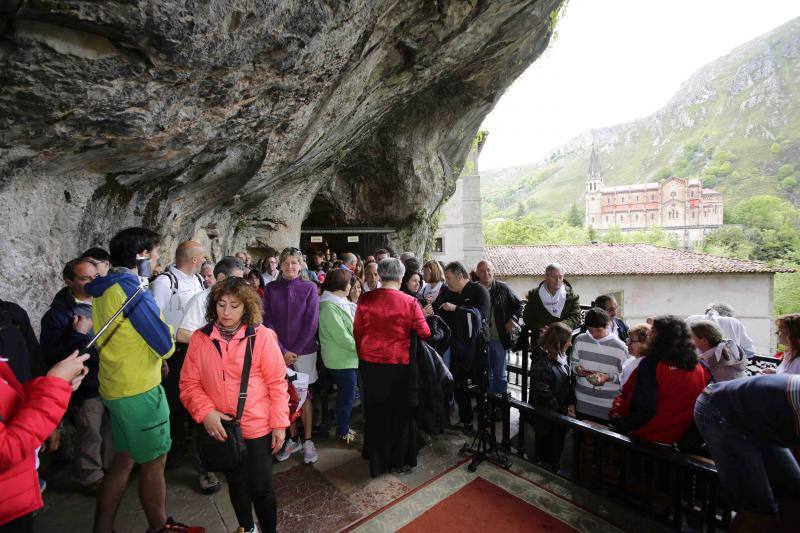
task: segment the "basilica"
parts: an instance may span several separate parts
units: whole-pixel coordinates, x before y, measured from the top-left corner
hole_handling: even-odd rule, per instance
[[[605,187],[597,151],[593,148],[586,182],[585,225],[601,231],[618,227],[624,232],[643,230],[652,227],[660,227],[673,234],[683,246],[690,246],[723,225],[723,198],[720,192],[703,187],[702,180],[695,178],[687,179],[671,176],[658,183],[639,183],[625,186]]]

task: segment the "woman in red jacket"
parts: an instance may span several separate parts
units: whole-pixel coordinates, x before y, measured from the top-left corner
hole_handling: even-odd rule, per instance
[[[362,295],[357,306],[354,324],[354,335],[360,362],[359,367],[363,381],[365,421],[364,440],[362,456],[370,461],[370,473],[373,478],[388,471],[406,471],[415,465],[420,440],[411,410],[408,378],[409,374],[410,336],[413,328],[422,340],[430,337],[430,330],[416,299],[399,291],[405,268],[398,258],[386,258],[379,263],[378,270],[381,286]]]
[[[89,358],[88,353],[79,357],[77,350],[52,368],[45,377],[37,378],[22,385],[18,382],[6,359],[0,358],[0,532],[33,531],[32,513],[43,506],[35,464],[35,450],[55,429],[66,411],[72,391],[78,388],[87,371],[83,363]]]
[[[694,405],[699,395],[711,380],[710,372],[698,361],[694,346],[691,342],[687,325],[681,318],[669,315],[654,318],[642,361],[629,379],[633,384],[633,393],[628,414],[618,426],[639,438],[665,444],[676,444],[693,425]]]
[[[263,531],[276,531],[277,505],[271,482],[273,455],[282,448],[289,421],[289,399],[285,364],[275,333],[262,325],[261,300],[256,290],[241,278],[228,278],[211,286],[206,313],[207,325],[194,332],[190,340],[180,379],[180,399],[194,420],[213,438],[222,442],[228,436],[220,420],[235,418],[247,343],[251,343],[251,363],[246,400],[240,424],[247,451],[247,458],[239,468],[225,473],[229,487],[229,494],[240,528],[249,532],[255,527],[252,512],[253,506]]]

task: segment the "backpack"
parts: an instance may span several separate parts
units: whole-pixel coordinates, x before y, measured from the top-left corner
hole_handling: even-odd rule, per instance
[[[459,307],[455,312],[451,325],[450,345],[451,351],[451,364],[457,371],[464,372],[471,370],[478,350],[483,349],[488,345],[489,329],[479,310],[472,307]]]
[[[177,293],[178,289],[178,280],[174,273],[173,273],[168,269],[163,272],[154,278],[155,279],[161,276],[167,276],[170,282],[171,295],[173,296]],[[201,287],[205,288],[203,279],[200,274],[193,274],[199,282]]]

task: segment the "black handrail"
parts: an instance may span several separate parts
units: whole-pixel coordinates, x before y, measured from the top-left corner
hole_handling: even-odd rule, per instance
[[[613,494],[625,500],[644,507],[651,505],[656,487],[657,472],[666,466],[670,497],[665,520],[674,528],[680,528],[684,517],[690,514],[702,516],[708,531],[727,527],[730,520],[730,511],[719,496],[717,472],[713,462],[707,459],[681,453],[671,447],[634,439],[605,427],[573,418],[516,400],[509,395],[489,394],[492,414],[498,407],[501,411],[502,439],[498,444],[504,452],[511,453],[524,460],[535,463],[535,458],[528,457],[525,451],[526,424],[544,420],[573,432],[571,455],[573,466],[569,479],[573,482],[599,491],[603,495]],[[620,466],[622,491],[615,491],[607,485],[602,468],[603,449],[617,450],[622,459]],[[627,462],[638,460],[650,474],[641,476],[646,485],[646,494],[644,498],[626,490],[627,484]],[[593,442],[595,475],[593,480],[582,479],[581,442]],[[510,422],[510,409],[517,409],[520,415],[520,425],[517,441],[512,446]]]
[[[526,424],[544,420],[573,433],[571,454],[574,467],[568,479],[590,489],[599,489],[602,494],[612,493],[637,505],[646,507],[652,504],[653,496],[657,491],[656,479],[664,479],[669,488],[669,503],[667,507],[666,521],[678,530],[684,518],[690,515],[701,517],[708,531],[727,527],[730,520],[730,510],[720,496],[719,481],[712,460],[681,453],[672,447],[637,440],[600,425],[576,419],[529,404],[531,380],[530,361],[532,336],[523,327],[523,337],[518,348],[519,364],[507,364],[508,373],[519,375],[521,401],[506,395],[489,394],[489,400],[494,408],[499,408],[501,413],[502,434],[499,445],[502,450],[530,462],[536,462],[536,458],[528,457],[525,452]],[[606,448],[614,450],[617,458],[622,460],[615,465],[620,478],[621,490],[609,488],[603,469],[603,452]],[[630,461],[641,464],[646,493],[644,499],[630,488],[627,469]],[[581,442],[592,442],[594,475],[592,480],[582,480]],[[520,418],[519,431],[514,442],[511,437],[511,409],[517,409]],[[757,355],[752,361],[774,365],[780,360]]]

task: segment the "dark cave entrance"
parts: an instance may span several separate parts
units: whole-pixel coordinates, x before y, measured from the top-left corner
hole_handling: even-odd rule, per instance
[[[373,254],[378,249],[388,247],[389,235],[395,232],[395,228],[348,224],[345,216],[341,209],[323,195],[318,195],[312,203],[307,216],[301,227],[300,247],[307,256],[319,251],[324,252],[328,249],[338,254],[346,252],[356,253],[362,258]]]

